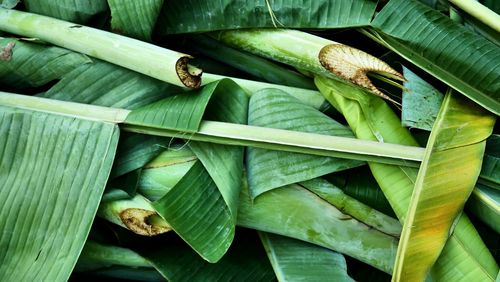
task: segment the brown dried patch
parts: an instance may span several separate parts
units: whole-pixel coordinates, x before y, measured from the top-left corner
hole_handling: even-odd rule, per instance
[[[373,71],[389,75],[398,80],[405,81],[404,77],[399,73],[393,69],[386,63],[379,59],[363,51],[341,44],[331,44],[322,48],[319,54],[319,60],[323,67],[324,67],[329,71],[340,77],[369,90],[376,95],[392,102],[398,105],[401,105],[383,93],[373,85],[367,75],[368,72]]]
[[[16,43],[15,41],[12,41],[8,43],[7,44],[4,48],[3,47],[0,53],[0,61],[10,61],[12,58],[12,50],[14,47]]]
[[[190,57],[186,56],[185,57],[181,57],[176,63],[176,71],[179,78],[183,84],[187,87],[195,89],[200,87],[201,83],[201,79],[202,71],[199,69],[193,67],[189,67],[188,64]]]
[[[129,208],[131,209],[126,209],[119,214],[120,218],[125,225],[132,231],[137,234],[147,236],[153,236],[165,233],[172,229],[166,223],[161,225],[151,225],[148,221],[151,217],[158,216],[156,212],[142,209],[134,208]]]

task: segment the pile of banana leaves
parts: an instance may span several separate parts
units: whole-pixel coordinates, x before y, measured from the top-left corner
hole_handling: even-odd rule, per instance
[[[494,124],[500,112],[500,2],[495,0],[280,0],[228,0],[212,1],[190,0],[0,0],[0,281],[131,281],[498,281],[500,256],[500,128]]]

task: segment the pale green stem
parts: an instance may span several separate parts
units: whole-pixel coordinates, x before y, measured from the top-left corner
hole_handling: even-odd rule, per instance
[[[309,154],[363,160],[408,166],[418,166],[418,162],[423,158],[424,149],[419,147],[407,146],[342,137],[324,135],[277,129],[210,121],[202,121],[197,133],[189,133],[165,129],[124,124],[121,128],[127,131],[160,136],[176,137],[185,139],[231,145],[249,146],[267,149],[287,151]],[[0,105],[64,115],[113,123],[123,123],[130,111],[126,110],[89,105],[7,93],[0,91]]]
[[[313,179],[313,180],[302,182],[300,184],[326,201],[333,205],[345,214],[349,215],[369,226],[398,239],[401,233],[402,227],[399,221],[380,212],[366,205],[347,195],[339,188],[324,180],[318,179]]]
[[[185,54],[176,52],[134,39],[108,32],[40,15],[2,8],[0,6],[0,30],[26,37],[31,37],[103,60],[161,80],[175,85],[193,88],[199,87],[201,80],[201,70],[187,65],[190,56]]]
[[[482,22],[496,31],[500,33],[500,16],[493,11],[488,8],[477,1],[471,0],[448,0],[452,3],[470,15]]]
[[[148,236],[152,236],[164,233],[170,231],[171,229],[167,222],[160,217],[152,206],[149,200],[137,193],[133,198],[122,198],[125,192],[117,189],[112,189],[104,194],[98,210],[97,215],[109,221],[132,231],[137,234]]]

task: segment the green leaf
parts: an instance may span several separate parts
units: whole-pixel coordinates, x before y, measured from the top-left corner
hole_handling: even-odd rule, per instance
[[[151,35],[162,6],[164,1],[160,0],[120,1],[118,0],[107,0],[111,11],[111,28],[113,32],[136,38],[145,41],[151,41]]]
[[[163,82],[118,66],[98,60],[93,60],[93,62],[79,67],[68,73],[57,83],[41,96],[46,98],[111,107],[134,109],[147,105],[182,91],[179,87],[169,84]]]
[[[299,28],[338,28],[368,25],[375,11],[376,2],[368,0],[306,0],[296,1],[286,0],[282,1],[268,0],[247,1],[241,0],[225,0],[217,2],[207,2],[200,0],[188,0],[184,1],[168,1],[164,4],[159,23],[159,33],[164,34],[199,32],[227,29],[265,27],[274,27],[279,26]]]
[[[480,183],[496,189],[500,190],[500,135],[494,134],[487,140],[486,147],[486,151],[484,156],[483,161],[479,182]]]
[[[0,144],[3,149],[0,154],[2,182],[0,192],[0,225],[2,229],[0,236],[0,280],[11,281],[30,281],[34,280],[63,281],[68,279],[86,240],[109,174],[118,140],[118,127],[112,124],[5,107],[0,107]]]
[[[500,75],[500,48],[481,36],[473,33],[440,13],[414,0],[391,0],[375,18],[372,24],[378,31],[374,33],[376,38],[402,56],[452,87],[495,114],[500,116],[500,85],[497,80]]]
[[[154,136],[150,136],[132,133],[125,133],[121,136],[116,156],[110,178],[115,178],[141,168],[167,148],[170,143],[170,139]]]
[[[186,94],[179,94],[145,106],[133,111],[127,116],[126,123],[135,125],[148,126],[169,129],[174,129],[189,132],[194,132],[198,131],[202,118],[210,100],[214,94],[219,95],[225,95],[227,88],[235,89],[239,88],[235,83],[227,79],[224,79],[207,84],[199,90]],[[237,90],[236,91],[241,92],[244,90]]]
[[[438,113],[443,99],[443,95],[431,85],[422,79],[405,67],[403,67],[403,73],[407,81],[404,84],[405,90],[403,91],[402,110],[402,125],[413,128],[417,128],[430,131],[433,125]]]
[[[15,7],[20,1],[21,0],[4,0],[1,2],[1,6],[4,8],[11,9]]]
[[[388,142],[409,145],[413,145],[417,143],[406,128],[401,126],[400,120],[382,100],[372,95],[365,94],[360,90],[351,86],[323,78],[317,77],[316,84],[325,97],[342,113],[359,139],[377,140],[377,136]],[[498,271],[498,266],[482,241],[466,215],[462,214],[455,227],[454,232],[448,240],[438,260],[431,270],[431,276],[437,280],[450,281],[468,281],[473,280],[494,281],[494,277]],[[412,168],[368,162],[369,166],[380,187],[389,201],[400,222],[404,222],[418,170]],[[365,97],[364,100],[348,98],[348,97]],[[365,112],[363,108],[375,109],[371,112]]]
[[[354,281],[347,273],[347,267],[345,259],[341,254],[332,251],[309,243],[277,235],[262,232],[258,232],[263,243],[276,275],[279,281]]]
[[[106,0],[85,0],[81,1],[67,0],[60,0],[56,1],[52,0],[24,0],[27,11],[72,22],[84,24],[90,20],[94,16],[100,13],[106,12],[108,10],[108,6]]]
[[[467,206],[468,210],[472,212],[476,216],[487,225],[500,234],[500,191],[489,187],[478,184],[472,192],[471,196],[467,202]]]
[[[15,44],[11,51],[11,59],[6,61],[2,61],[0,65],[0,82],[10,88],[17,89],[23,89],[31,87],[38,87],[61,78],[69,72],[80,66],[91,62],[87,56],[70,51],[62,48],[27,42],[16,39],[8,38],[0,38],[0,50],[10,44]]]
[[[370,227],[348,215],[344,214],[336,208],[313,193],[296,184],[278,188],[263,194],[252,202],[246,186],[242,190],[238,213],[238,225],[249,228],[290,237],[318,245],[350,256],[373,266],[387,273],[391,273],[396,252],[397,238],[388,235]]]
[[[326,174],[358,166],[364,163],[354,160],[334,158],[253,148],[247,148],[247,166],[250,194],[254,198],[267,191],[290,184],[315,178]],[[352,133],[349,129],[315,109],[305,105],[295,98],[280,90],[274,89],[264,89],[251,96],[249,108],[249,125],[329,135],[347,137],[352,137]]]
[[[453,95],[450,91],[446,96],[436,121],[432,129],[425,155],[417,176],[408,212],[404,224],[400,242],[393,276],[393,280],[397,281],[424,280],[428,272],[439,256],[450,234],[453,230],[452,226],[455,221],[459,217],[465,203],[473,189],[479,175],[482,158],[486,144],[485,140],[491,134],[495,122],[495,118],[466,98]]]

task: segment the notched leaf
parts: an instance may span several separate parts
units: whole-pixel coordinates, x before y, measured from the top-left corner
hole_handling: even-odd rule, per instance
[[[121,212],[119,216],[121,220],[127,227],[130,230],[137,234],[147,236],[153,236],[165,233],[171,230],[170,226],[163,220],[159,216],[156,212],[143,209],[135,208],[129,208]]]
[[[392,68],[386,63],[379,59],[365,52],[355,48],[341,44],[329,44],[322,48],[319,54],[319,60],[323,67],[334,74],[359,86],[366,88],[376,95],[400,106],[400,104],[381,92],[370,80],[367,75],[368,72],[376,72],[397,80],[405,81],[405,78],[398,72]]]
[[[0,53],[0,61],[10,61],[12,58],[12,50],[14,47],[16,43],[15,41],[12,41],[8,43],[7,44],[5,47],[3,47]]]

